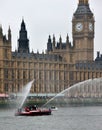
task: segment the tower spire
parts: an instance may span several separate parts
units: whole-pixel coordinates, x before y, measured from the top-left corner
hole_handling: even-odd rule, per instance
[[[90,17],[90,16],[93,17],[93,14],[89,6],[89,0],[77,0],[79,1],[77,9],[74,14],[74,16],[78,17],[78,19],[81,15],[82,17],[86,15]]]
[[[8,39],[11,43],[11,30],[9,25],[8,34]]]
[[[25,19],[22,19],[21,28],[19,32],[18,46],[18,52],[29,53],[29,39],[27,37],[27,33],[26,26],[24,20]]]
[[[2,30],[2,25],[0,23],[0,37],[4,36],[3,35]]]

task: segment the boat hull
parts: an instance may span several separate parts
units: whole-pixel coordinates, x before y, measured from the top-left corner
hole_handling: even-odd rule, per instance
[[[34,110],[36,111],[32,111],[26,112],[25,111],[17,112],[16,111],[15,116],[40,116],[47,115],[51,115],[51,110]]]

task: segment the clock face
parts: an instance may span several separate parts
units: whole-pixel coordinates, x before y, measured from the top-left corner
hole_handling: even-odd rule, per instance
[[[81,31],[83,30],[83,25],[80,21],[79,23],[77,23],[75,27],[76,31],[80,32]]]
[[[91,23],[89,23],[89,30],[92,31],[93,31],[93,24]]]

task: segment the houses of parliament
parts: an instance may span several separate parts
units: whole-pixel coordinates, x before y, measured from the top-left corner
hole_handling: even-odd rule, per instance
[[[34,79],[36,79],[35,80],[31,88],[31,93],[38,93],[36,94],[43,93],[58,93],[64,90],[72,85],[85,80],[102,77],[102,56],[99,51],[98,53],[97,51],[97,56],[94,61],[94,46],[95,22],[94,15],[90,8],[88,0],[78,0],[78,4],[77,8],[72,17],[72,37],[73,39],[72,44],[69,40],[69,36],[67,34],[65,44],[62,40],[61,35],[57,43],[55,36],[49,36],[48,39],[47,44],[46,53],[38,53],[40,52],[35,53],[30,51],[29,46],[29,40],[27,36],[26,24],[25,23],[24,19],[22,19],[21,26],[19,33],[18,44],[18,48],[14,51],[12,51],[12,36],[10,27],[9,26],[8,32],[8,36],[3,35],[3,31],[1,26],[0,29],[0,93],[16,93],[20,91],[23,87],[26,84],[30,81]]]

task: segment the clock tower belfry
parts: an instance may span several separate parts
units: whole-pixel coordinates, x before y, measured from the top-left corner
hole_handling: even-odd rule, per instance
[[[75,61],[92,61],[94,57],[94,20],[95,22],[93,14],[90,9],[89,5],[89,1],[87,0],[79,0],[77,9],[73,15],[72,24],[72,32],[73,40],[73,44],[75,51]]]

